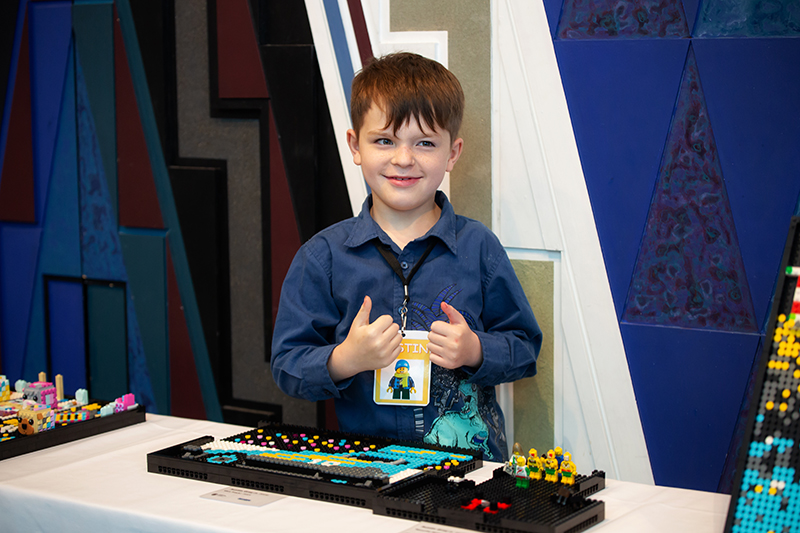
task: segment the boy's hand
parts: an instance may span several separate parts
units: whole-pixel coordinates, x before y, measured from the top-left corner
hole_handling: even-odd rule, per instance
[[[371,299],[366,295],[363,303],[353,322],[346,338],[342,343],[335,347],[327,364],[329,372],[333,381],[337,382],[355,375],[363,371],[383,368],[391,364],[400,354],[400,345],[402,338],[399,327],[389,315],[382,315],[370,324]]]
[[[442,302],[441,309],[449,319],[449,323],[442,321],[434,321],[428,336],[429,341],[428,345],[431,362],[444,368],[453,369],[463,366],[476,368],[480,366],[483,360],[481,343],[477,335],[471,329],[464,318],[457,309],[444,302]]]

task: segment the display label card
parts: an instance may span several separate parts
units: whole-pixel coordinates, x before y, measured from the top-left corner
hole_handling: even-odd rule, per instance
[[[463,529],[449,526],[425,523],[420,523],[400,533],[454,533],[463,532]]]
[[[221,489],[202,495],[201,498],[209,499],[250,506],[260,507],[283,498],[283,496],[267,493],[231,487]]]
[[[431,366],[428,349],[428,331],[423,331],[410,330],[405,332],[405,336],[401,343],[401,352],[396,361],[384,368],[375,370],[374,389],[374,400],[376,404],[395,405],[411,405],[424,406],[429,403]]]

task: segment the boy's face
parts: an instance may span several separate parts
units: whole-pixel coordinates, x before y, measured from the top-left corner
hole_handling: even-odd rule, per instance
[[[434,196],[444,177],[445,173],[451,171],[461,152],[464,142],[460,138],[451,143],[449,131],[430,128],[427,124],[423,129],[413,118],[394,133],[391,126],[386,127],[387,119],[382,109],[373,103],[358,133],[353,130],[347,132],[348,144],[353,155],[354,164],[361,166],[364,177],[373,194],[373,210],[412,217],[419,217],[435,209]]]

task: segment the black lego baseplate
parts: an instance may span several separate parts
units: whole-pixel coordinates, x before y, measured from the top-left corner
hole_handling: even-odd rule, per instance
[[[482,466],[481,453],[468,450],[297,426],[267,424],[223,439],[207,436],[147,454],[148,472],[372,509],[374,513],[483,531],[489,526],[493,531],[551,533],[576,533],[604,520],[604,503],[585,498],[605,486],[605,474],[597,471],[590,476],[578,475],[572,488],[542,480],[531,480],[529,489],[517,488],[515,478],[498,468],[492,478],[478,485],[463,476]],[[507,507],[494,514],[492,503]]]

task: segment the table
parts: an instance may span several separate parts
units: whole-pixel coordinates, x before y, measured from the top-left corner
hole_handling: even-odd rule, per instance
[[[251,428],[210,422],[147,414],[146,422],[82,440],[0,461],[0,532],[57,531],[83,533],[96,531],[227,532],[281,531],[299,533],[378,531],[382,533],[400,533],[416,526],[415,522],[373,514],[371,510],[292,497],[282,497],[260,508],[200,498],[224,487],[204,482],[148,473],[146,455],[151,452],[207,435],[226,437]],[[592,497],[606,501],[604,521],[590,529],[591,533],[640,532],[722,533],[731,497],[726,495],[608,480],[606,488]],[[467,476],[480,482],[491,476],[496,464],[489,464]]]

